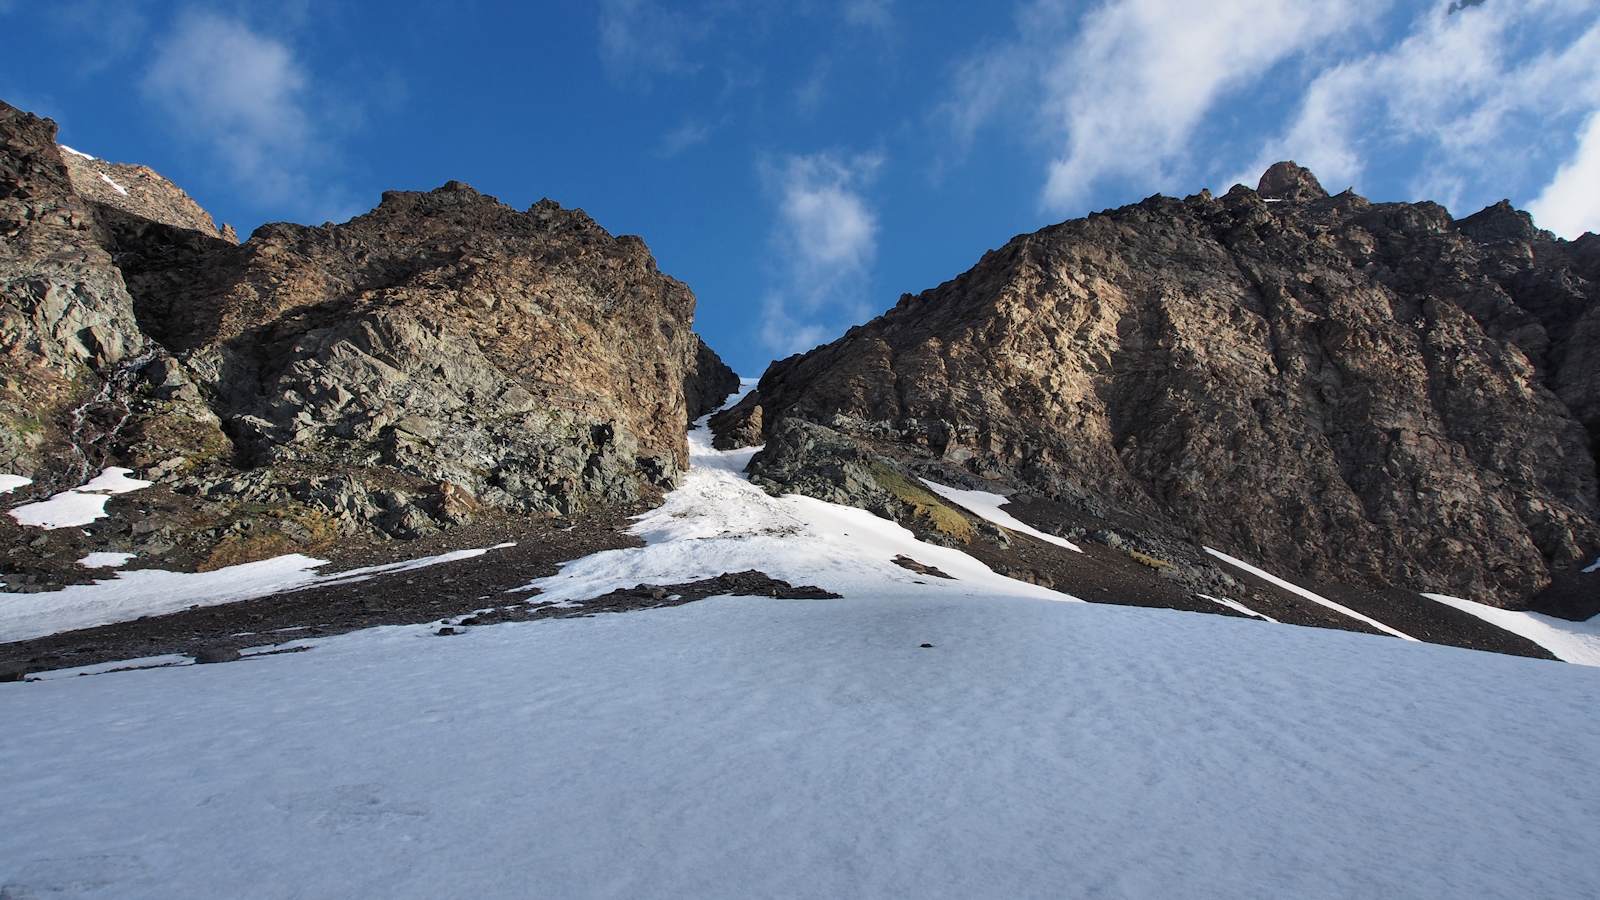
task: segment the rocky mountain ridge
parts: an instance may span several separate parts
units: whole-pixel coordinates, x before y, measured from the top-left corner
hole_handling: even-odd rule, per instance
[[[1178,199],[1159,196],[1017,237],[958,278],[913,297],[832,343],[774,364],[740,406],[714,420],[720,447],[769,443],[751,469],[779,489],[882,497],[882,485],[843,484],[837,465],[806,454],[830,441],[785,436],[797,421],[825,427],[900,470],[1003,486],[1054,505],[1058,527],[1081,533],[1111,524],[1204,564],[1201,543],[1257,561],[1286,576],[1388,589],[1432,590],[1499,605],[1594,606],[1599,592],[1578,573],[1600,550],[1596,455],[1600,418],[1600,236],[1558,241],[1504,202],[1458,221],[1433,203],[1373,203],[1349,191],[1331,198],[1305,168],[1280,162],[1257,185]]]
[[[69,574],[79,543],[137,552],[143,564],[207,568],[290,551],[317,552],[354,539],[414,538],[481,519],[636,507],[673,483],[686,460],[686,423],[719,404],[738,379],[693,332],[694,294],[661,272],[641,239],[610,234],[587,216],[544,199],[522,213],[455,181],[429,192],[388,192],[375,210],[338,226],[265,225],[241,245],[164,179],[58,149],[53,123],[0,104],[0,470],[34,482],[6,496],[8,507],[80,484],[104,465],[125,465],[158,485],[137,495],[139,520],[40,533],[0,516],[11,551],[4,561],[9,589],[48,585]]]

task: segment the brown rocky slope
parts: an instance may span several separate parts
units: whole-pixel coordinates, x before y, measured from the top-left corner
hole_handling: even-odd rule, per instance
[[[743,404],[713,422],[724,445],[771,440],[796,419],[823,424],[867,448],[937,475],[1002,482],[1084,521],[1121,521],[1249,558],[1287,577],[1454,594],[1502,606],[1584,604],[1579,569],[1600,551],[1595,451],[1600,434],[1600,236],[1559,241],[1504,203],[1459,221],[1433,203],[1372,203],[1350,191],[1330,198],[1304,168],[1280,162],[1254,191],[1238,185],[1225,196],[1157,197],[1017,237],[953,281],[913,297],[828,345],[774,364]],[[816,444],[789,437],[751,467],[784,489],[805,490],[793,448]]]
[[[488,516],[558,515],[599,508],[633,508],[673,482],[686,460],[686,425],[737,387],[737,378],[692,331],[695,298],[685,285],[661,273],[641,239],[609,234],[585,214],[544,200],[522,213],[455,181],[431,192],[389,192],[375,210],[338,226],[266,225],[237,245],[198,208],[179,216],[181,191],[84,192],[102,181],[97,163],[57,148],[54,124],[0,103],[0,470],[35,482],[4,497],[8,508],[79,483],[102,466],[126,465],[158,485],[111,502],[139,506],[139,516],[41,533],[0,516],[0,539],[13,548],[0,564],[10,589],[46,586],[71,573],[78,545],[137,552],[142,566],[218,565],[288,551],[321,552],[353,538],[415,538]]]

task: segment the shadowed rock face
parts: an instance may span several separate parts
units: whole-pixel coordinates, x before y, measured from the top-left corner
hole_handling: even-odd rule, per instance
[[[687,458],[686,425],[737,387],[737,378],[692,331],[695,298],[685,285],[661,273],[641,239],[610,234],[583,213],[544,200],[520,212],[455,181],[431,192],[388,192],[375,210],[337,226],[266,225],[240,246],[182,192],[147,170],[84,159],[56,147],[54,124],[0,104],[0,425],[0,469],[37,481],[7,501],[78,483],[84,470],[126,464],[190,501],[181,521],[146,523],[173,533],[135,547],[146,560],[175,545],[234,540],[225,561],[325,544],[339,535],[372,532],[408,539],[466,521],[481,510],[562,514],[597,505],[633,505],[673,482]]]
[[[1140,517],[1293,575],[1445,592],[1502,605],[1522,604],[1600,553],[1594,444],[1600,428],[1600,287],[1595,235],[1568,243],[1534,229],[1526,215],[1501,205],[1456,222],[1437,204],[1372,204],[1350,192],[1330,199],[1304,168],[1280,162],[1262,179],[1260,192],[1237,187],[1224,197],[1159,198],[1018,237],[955,280],[900,302],[886,314],[819,349],[773,364],[745,404],[713,421],[724,443],[752,443],[791,417],[822,423],[865,441],[907,448],[980,476],[1010,481],[1097,514]]]

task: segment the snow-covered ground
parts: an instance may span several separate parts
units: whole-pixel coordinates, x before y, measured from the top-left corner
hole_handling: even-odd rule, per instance
[[[382,628],[323,641],[311,652],[229,663],[0,686],[0,806],[18,826],[0,830],[0,882],[24,896],[157,897],[884,896],[1576,897],[1600,894],[1600,863],[1588,839],[1599,825],[1600,671],[1346,633],[1174,612],[1041,601],[978,590],[867,593],[840,600],[715,599],[666,610],[496,626],[438,639],[421,627]]]
[[[1584,621],[1572,621],[1538,613],[1500,609],[1473,601],[1435,593],[1424,593],[1423,596],[1471,614],[1498,627],[1526,638],[1542,647],[1562,661],[1589,666],[1600,666],[1600,616]]]
[[[1008,499],[1005,495],[977,490],[965,490],[924,479],[920,479],[924,485],[940,496],[997,525],[1076,552],[1082,552],[1080,548],[1067,539],[1039,531],[1014,517],[1000,508]]]
[[[54,495],[45,500],[16,507],[9,513],[20,525],[50,529],[86,525],[107,515],[105,508],[111,496],[150,487],[152,482],[131,478],[132,470],[111,466],[85,484]]]
[[[467,549],[406,561],[358,568],[324,575],[315,570],[328,562],[296,553],[205,572],[192,573],[150,569],[118,572],[115,577],[55,591],[19,594],[0,592],[0,643],[24,640],[55,633],[180,611],[196,605],[219,605],[286,591],[358,581],[443,563],[478,557],[507,545]],[[124,554],[103,552],[90,554],[79,562],[84,565],[103,565]]]
[[[0,494],[8,493],[26,485],[32,483],[32,479],[9,473],[0,472]]]
[[[0,895],[110,897],[633,897],[1052,896],[1403,897],[1600,896],[1600,862],[1589,843],[1599,823],[1600,670],[1353,634],[1162,610],[1090,605],[996,575],[956,551],[920,544],[894,524],[803,497],[770,498],[738,476],[751,451],[713,452],[696,436],[692,470],[664,506],[637,523],[649,546],[596,554],[538,582],[551,599],[579,599],[638,582],[675,582],[747,568],[844,593],[841,600],[722,598],[627,614],[503,624],[441,639],[427,626],[388,626],[317,641],[311,653],[0,686],[0,803],[13,827],[0,829]],[[888,561],[900,552],[958,577],[924,580]]]

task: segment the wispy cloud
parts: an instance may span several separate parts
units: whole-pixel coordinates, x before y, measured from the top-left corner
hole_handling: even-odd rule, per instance
[[[1291,157],[1313,169],[1328,185],[1359,184],[1370,163],[1401,158],[1418,160],[1408,189],[1414,199],[1434,199],[1453,207],[1491,202],[1557,167],[1549,147],[1564,141],[1528,141],[1529,133],[1574,133],[1587,115],[1600,108],[1600,25],[1588,4],[1569,0],[1531,0],[1520,3],[1462,3],[1435,7],[1419,15],[1408,33],[1388,47],[1331,65],[1317,74],[1306,88],[1297,114],[1282,132],[1268,140],[1254,162],[1237,176],[1242,182],[1273,160]],[[1583,169],[1581,146],[1572,171]]]
[[[1185,0],[1113,0],[1077,16],[1078,5],[1061,0],[1037,0],[1020,10],[1016,38],[973,56],[957,67],[953,96],[941,109],[959,144],[970,143],[980,128],[1021,101],[1022,112],[1052,150],[1040,196],[1045,208],[1071,211],[1108,178],[1122,178],[1147,184],[1187,173],[1192,136],[1217,102],[1327,38],[1367,21],[1387,0],[1326,0],[1320,3],[1282,3],[1277,0],[1227,0],[1199,5]]]
[[[713,126],[699,120],[691,119],[685,121],[662,136],[657,148],[657,155],[663,158],[675,157],[694,147],[704,143],[709,139],[713,131]]]
[[[308,174],[327,157],[328,152],[310,109],[310,76],[289,45],[251,28],[246,22],[208,12],[192,11],[180,15],[157,45],[141,84],[142,93],[184,134],[208,146],[236,182],[259,202],[285,210],[314,213],[348,206],[339,200],[327,208],[329,191],[315,189]]]
[[[846,23],[853,26],[887,31],[894,23],[893,0],[844,0],[842,7],[843,18]]]
[[[782,355],[810,348],[828,333],[828,324],[842,314],[853,314],[859,309],[864,282],[877,253],[878,219],[862,191],[871,184],[883,162],[881,155],[865,154],[848,157],[825,153],[788,157],[764,167],[764,179],[775,202],[776,221],[772,238],[782,260],[775,275],[780,281],[763,301],[762,339],[768,348]]]
[[[823,58],[814,63],[809,74],[795,89],[794,100],[797,112],[802,116],[809,117],[815,114],[821,106],[825,96],[832,65],[830,60]]]
[[[1581,133],[1577,149],[1572,157],[1557,170],[1556,174],[1529,206],[1537,224],[1567,238],[1574,238],[1587,231],[1600,233],[1600,152],[1600,111],[1591,116]]]
[[[690,72],[700,68],[691,51],[693,46],[704,39],[710,30],[708,21],[703,17],[655,0],[601,0],[599,12],[599,52],[608,73],[615,81],[647,84],[654,76]]]

